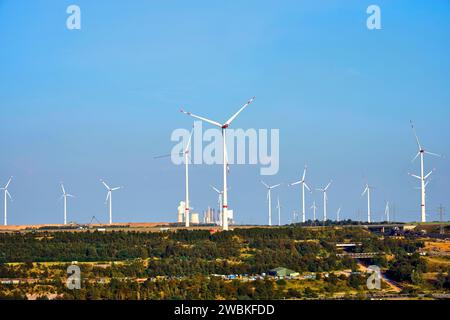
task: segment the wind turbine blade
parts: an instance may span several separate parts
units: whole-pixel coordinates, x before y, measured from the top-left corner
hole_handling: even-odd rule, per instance
[[[221,191],[217,189],[217,188],[212,185],[210,185],[211,188],[218,193],[221,194]]]
[[[442,157],[442,155],[431,152],[425,151],[425,153],[431,155],[439,157]]]
[[[11,201],[12,199],[12,198],[8,190],[6,188],[5,191],[6,193],[10,199]]]
[[[70,194],[66,194],[67,197],[75,198],[75,196]]]
[[[202,117],[196,115],[191,113],[192,112],[187,112],[181,109],[180,111],[185,114],[198,119],[209,123],[219,127],[221,127],[223,126],[219,123],[215,121]]]
[[[415,137],[417,142],[417,144],[419,148],[419,150],[422,150],[422,147],[420,143],[417,135],[416,132],[413,122],[410,119],[410,123]]]
[[[193,135],[194,128],[192,128],[188,141],[187,145],[184,152],[187,153],[188,153],[190,147],[192,135]]]
[[[230,125],[231,123],[239,114],[240,113],[251,103],[252,103],[255,98],[254,96],[253,98],[252,98],[237,111],[232,117],[225,122],[225,125]]]
[[[434,169],[430,171],[424,178],[426,180],[433,172],[434,171],[436,170]]]
[[[261,179],[261,183],[267,188],[270,188],[269,185],[268,185],[263,181]]]
[[[61,182],[61,186],[63,194],[66,194],[66,192],[63,184]]]
[[[105,202],[105,204],[108,200],[110,196],[111,191],[108,191],[107,196]]]
[[[305,181],[306,173],[307,168],[305,164],[304,173],[303,171],[302,181]]]
[[[155,156],[152,158],[157,159],[170,157],[173,155],[171,154],[166,154],[162,155]],[[181,152],[177,155],[184,155],[184,152]]]
[[[109,190],[110,188],[105,182],[104,180],[100,180],[105,187]]]
[[[113,191],[118,190],[124,188],[122,187],[114,187],[116,188],[112,188],[111,191]]]
[[[290,184],[290,186],[298,185],[298,184],[302,183],[301,179],[300,181],[297,181]]]
[[[411,161],[412,162],[414,162],[420,154],[420,150],[416,155]]]
[[[307,190],[311,192],[311,191],[310,187],[305,183],[307,182],[304,182],[304,185]]]
[[[3,188],[6,189],[7,189],[12,180],[13,177],[11,177],[13,176],[9,177],[9,179],[5,187]]]
[[[368,189],[368,188],[367,184],[364,190],[361,195],[362,196],[364,196]]]
[[[329,188],[332,183],[332,181],[330,181],[324,189],[325,192],[328,188]]]
[[[280,186],[281,184],[282,183],[278,184],[277,184],[270,187],[270,189],[273,189]]]
[[[409,175],[420,180],[422,178],[418,176],[413,174],[409,173]]]

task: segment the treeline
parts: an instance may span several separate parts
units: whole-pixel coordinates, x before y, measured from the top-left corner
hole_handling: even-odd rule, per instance
[[[181,299],[196,300],[215,299],[246,300],[250,299],[257,300],[316,298],[323,296],[329,296],[336,292],[348,292],[352,290],[358,290],[362,293],[365,289],[366,277],[359,275],[348,277],[331,274],[326,278],[319,279],[321,285],[313,284],[300,287],[294,287],[285,280],[263,279],[245,282],[236,280],[228,281],[215,277],[194,276],[190,278],[180,279],[166,279],[155,281],[150,280],[140,283],[134,281],[113,279],[108,283],[94,283],[87,280],[83,281],[80,290],[70,290],[60,281],[53,282],[51,291],[58,294],[56,299],[79,300],[123,300],[172,299],[176,300]],[[32,285],[25,284],[13,290],[6,290],[7,287],[0,285],[0,299],[26,299],[26,294],[32,292],[37,295],[41,292],[41,299],[45,299],[45,291],[36,290]]]
[[[207,231],[198,230],[194,231],[179,230],[175,232],[152,233],[115,231],[103,233],[99,232],[49,232],[10,234],[0,234],[0,262],[32,262],[57,261],[67,262],[74,261],[119,261],[140,258],[145,259],[150,257],[165,258],[170,257],[212,259],[220,258],[225,259],[236,257],[240,255],[240,249],[244,248],[279,251],[286,251],[293,254],[307,254],[308,247],[293,247],[295,242],[316,239],[320,240],[320,246],[317,250],[323,250],[332,253],[334,242],[340,242],[351,237],[353,241],[359,241],[372,236],[362,230],[356,229],[333,229],[333,228],[314,230],[297,227],[237,229],[233,231],[216,233],[212,235]]]

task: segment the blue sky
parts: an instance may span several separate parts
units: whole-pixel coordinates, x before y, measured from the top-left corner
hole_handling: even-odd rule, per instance
[[[386,199],[395,204],[397,220],[417,220],[419,216],[419,194],[417,181],[406,174],[419,171],[419,163],[410,163],[417,149],[408,121],[414,119],[421,141],[429,150],[447,155],[446,159],[427,158],[426,167],[437,169],[428,188],[428,208],[433,220],[439,203],[450,209],[450,128],[450,4],[447,0],[427,1],[281,1],[84,1],[49,1],[0,0],[0,181],[6,181],[9,175],[15,176],[10,188],[14,201],[9,206],[9,224],[58,223],[62,221],[59,181],[64,181],[69,192],[77,196],[69,205],[69,220],[87,223],[94,214],[100,221],[107,221],[106,193],[98,178],[103,178],[112,185],[122,185],[126,188],[114,193],[114,221],[170,221],[175,219],[178,202],[184,198],[184,167],[152,157],[171,150],[170,135],[175,128],[190,128],[192,121],[178,112],[181,105],[198,114],[224,121],[252,96],[257,97],[252,107],[244,111],[233,124],[234,128],[280,129],[280,173],[263,179],[269,183],[296,181],[307,162],[310,185],[319,187],[334,179],[329,195],[329,216],[334,217],[338,207],[342,205],[342,217],[356,219],[358,210],[364,212],[367,204],[361,194],[366,179],[376,188],[372,194],[375,219],[381,217]],[[265,223],[267,219],[266,193],[260,182],[259,165],[231,167],[229,204],[240,223]],[[191,168],[191,201],[195,212],[216,204],[216,196],[209,188],[209,184],[221,185],[221,166],[198,165]],[[287,222],[292,211],[300,209],[300,189],[284,187],[277,190],[283,207],[283,222]],[[82,30],[69,31],[66,27],[66,7],[75,3],[81,7]],[[366,29],[366,7],[375,3],[381,7],[382,30]],[[307,197],[308,208],[316,198],[321,213],[321,195],[315,192]]]

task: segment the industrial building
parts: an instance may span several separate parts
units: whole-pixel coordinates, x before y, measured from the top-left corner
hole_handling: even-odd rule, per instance
[[[299,275],[299,273],[290,269],[282,267],[279,267],[269,270],[268,274],[272,276],[283,277],[287,276],[294,277]]]

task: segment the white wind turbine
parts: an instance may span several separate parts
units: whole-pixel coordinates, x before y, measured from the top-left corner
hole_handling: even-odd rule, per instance
[[[271,226],[272,226],[272,212],[271,197],[271,193],[272,189],[273,189],[281,185],[281,184],[272,185],[272,186],[267,185],[264,181],[261,181],[261,182],[267,189],[268,210],[268,225]]]
[[[222,209],[223,197],[223,192],[218,189],[212,185],[209,186],[218,194],[219,213],[220,221],[220,225],[223,225],[223,213]]]
[[[12,200],[11,196],[8,190],[8,188],[11,182],[13,177],[11,176],[8,180],[8,181],[4,187],[0,188],[0,190],[3,190],[4,192],[4,224],[6,227],[7,223],[7,197],[9,197],[11,201]]]
[[[385,213],[385,218],[388,223],[390,222],[390,212],[389,201],[386,202]]]
[[[312,204],[311,209],[313,209],[313,220],[315,224],[316,218],[316,210],[317,208],[315,200],[313,202],[313,206]]]
[[[367,219],[368,223],[371,223],[371,204],[370,200],[371,200],[370,196],[370,192],[373,188],[367,184],[366,183],[363,193],[360,195],[363,196],[367,193]]]
[[[340,223],[340,217],[341,207],[339,207],[337,211],[336,218],[338,223],[339,221]]]
[[[189,154],[193,131],[195,129],[192,129],[191,132],[187,145],[183,152],[184,156],[185,166],[185,227],[189,227],[190,225],[190,213],[189,192],[189,169],[188,171],[189,165]]]
[[[323,192],[323,221],[326,222],[327,218],[327,201],[328,203],[327,191],[330,186],[332,182],[332,179],[326,186],[325,188],[317,188],[316,190]]]
[[[418,147],[418,152],[412,161],[414,161],[420,155],[420,162],[421,166],[420,171],[420,176],[415,175],[411,174],[410,175],[420,180],[421,186],[421,222],[426,222],[426,181],[431,174],[434,170],[430,171],[427,175],[424,175],[424,154],[427,154],[439,157],[441,157],[441,155],[434,153],[426,151],[421,145],[417,135],[412,121],[410,121],[413,132],[415,136]]]
[[[63,193],[61,197],[62,199],[63,197],[64,205],[64,225],[68,224],[67,223],[67,197],[71,197],[74,198],[74,196],[70,194],[67,193],[62,182],[61,183],[61,188]]]
[[[185,211],[184,215],[185,227],[189,227],[190,225],[190,214],[189,191],[189,159],[190,147],[194,128],[192,128],[186,147],[178,154],[184,156],[185,170]],[[165,154],[167,155],[157,156],[154,158],[162,158],[172,156],[172,154]]]
[[[120,189],[124,187],[117,187],[111,188],[107,185],[105,181],[101,179],[102,180],[100,180],[107,190],[108,190],[107,195],[105,202],[105,204],[108,200],[109,198],[109,224],[112,224],[112,192]]]
[[[226,129],[230,126],[232,122],[255,98],[255,96],[245,104],[230,118],[223,124],[206,118],[195,115],[190,112],[187,112],[183,110],[179,110],[183,113],[218,127],[221,128],[222,132],[223,156],[223,202],[222,206],[223,210],[223,227],[222,225],[223,230],[228,230],[228,197],[227,192],[228,194],[227,181],[227,169],[228,163],[226,153],[227,153],[226,148]]]
[[[302,222],[304,223],[306,222],[305,203],[305,188],[309,191],[311,192],[311,190],[309,186],[307,185],[305,180],[307,167],[305,164],[303,175],[301,180],[295,182],[290,184],[290,186],[295,186],[293,185],[301,184],[302,186]]]
[[[278,211],[278,226],[281,226],[281,207],[279,199],[279,197],[277,197],[277,205],[276,207]]]

